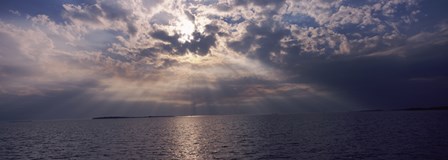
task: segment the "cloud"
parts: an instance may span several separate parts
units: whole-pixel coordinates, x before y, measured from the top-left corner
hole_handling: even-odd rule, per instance
[[[311,62],[305,67],[295,69],[303,76],[296,81],[303,82],[313,82],[323,87],[333,91],[333,93],[350,99],[356,100],[358,104],[366,107],[377,108],[416,106],[425,106],[444,105],[446,97],[442,92],[448,85],[443,81],[448,73],[443,68],[447,67],[447,58],[445,53],[448,49],[444,46],[437,46],[439,47],[423,48],[409,50],[406,58],[394,55],[369,57],[347,58],[339,59],[331,61],[317,61]],[[423,78],[435,80],[433,81],[418,81]]]
[[[447,41],[446,37],[448,34],[448,26],[446,22],[437,25],[433,32],[426,32],[424,31],[416,34],[407,38],[403,45],[393,48],[386,50],[375,52],[365,55],[368,56],[383,56],[392,55],[407,56],[407,55],[415,53],[416,50],[428,50],[429,48],[442,46],[448,44],[448,39]]]
[[[167,32],[163,31],[156,31],[151,34],[152,37],[160,40],[166,42],[170,43],[168,44],[160,44],[159,46],[155,46],[155,47],[170,53],[171,52],[175,54],[182,55],[186,54],[188,50],[191,53],[201,55],[205,55],[210,52],[209,51],[211,47],[215,46],[216,40],[215,36],[214,34],[204,35],[198,32],[196,32],[192,33],[192,37],[191,41],[183,43],[179,42],[180,35],[174,35],[170,36]]]
[[[9,10],[10,13],[17,16],[21,16],[21,13],[19,11],[15,10]]]
[[[151,1],[150,4],[138,0],[129,2],[119,1],[108,3],[101,0],[88,4],[63,4],[63,18],[68,21],[64,23],[53,22],[47,15],[38,15],[30,18],[33,25],[29,30],[38,33],[32,40],[43,39],[38,41],[45,43],[27,47],[23,45],[24,55],[31,52],[52,54],[48,61],[59,62],[61,57],[66,61],[70,61],[69,65],[76,65],[87,63],[96,70],[106,71],[103,76],[111,75],[127,77],[146,77],[145,73],[161,72],[153,69],[176,67],[183,64],[180,59],[194,55],[218,57],[222,54],[241,54],[240,56],[262,61],[267,64],[290,63],[286,58],[299,54],[311,53],[328,54],[346,54],[351,53],[353,49],[364,50],[360,46],[373,42],[380,43],[380,40],[362,35],[358,38],[336,30],[349,24],[354,24],[363,31],[367,31],[361,27],[377,25],[384,26],[392,22],[383,21],[372,13],[380,12],[394,20],[394,6],[403,5],[410,8],[417,4],[413,1],[377,2],[373,4],[365,4],[357,6],[347,6],[341,1],[236,1],[232,3],[221,1],[216,4],[196,2],[192,3]],[[285,15],[305,15],[314,19],[320,26],[309,27],[285,21]],[[223,5],[232,7],[226,10],[219,9]],[[236,52],[219,49],[231,47]],[[383,39],[391,32],[384,31]],[[23,42],[17,42],[21,44],[34,44]],[[227,18],[237,20],[231,22]],[[52,46],[47,47],[41,47],[49,44]],[[46,56],[34,55],[39,58]],[[44,48],[48,50],[35,50]],[[45,66],[50,64],[38,64]],[[17,37],[19,41],[23,38]]]
[[[2,49],[0,63],[0,87],[2,95],[15,96],[45,96],[59,94],[75,95],[91,103],[117,103],[156,106],[193,107],[198,112],[205,112],[209,109],[218,112],[220,106],[240,105],[252,109],[259,105],[260,112],[276,111],[273,106],[283,106],[282,110],[318,110],[315,106],[332,110],[328,106],[334,105],[339,107],[372,104],[407,104],[405,100],[389,101],[381,93],[399,94],[388,89],[410,91],[398,99],[417,96],[416,90],[420,87],[444,86],[440,80],[446,74],[430,64],[432,60],[441,67],[445,58],[441,53],[445,50],[447,26],[441,23],[435,28],[414,28],[409,26],[420,23],[422,11],[418,0],[390,0],[369,1],[325,0],[295,1],[291,0],[273,1],[145,1],[139,0],[113,2],[98,0],[84,4],[70,2],[62,5],[61,20],[53,19],[54,15],[29,15],[14,22],[0,21],[0,45]],[[437,73],[425,75],[423,71],[411,72],[409,68],[416,69],[418,65],[425,66],[425,70],[436,70]],[[429,84],[421,79],[431,79],[433,83]],[[426,56],[422,53],[427,51],[435,52]],[[427,90],[438,94],[437,88]],[[24,11],[9,11],[25,15]],[[434,103],[443,101],[434,98]],[[405,68],[399,64],[406,62]],[[429,97],[420,102],[428,102]],[[405,75],[399,75],[403,72],[410,72]],[[230,112],[229,108],[220,111]],[[190,109],[177,109],[185,111]]]

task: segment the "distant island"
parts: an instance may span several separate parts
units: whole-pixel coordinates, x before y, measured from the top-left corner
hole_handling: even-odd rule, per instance
[[[366,110],[354,111],[357,112],[378,112],[397,111],[422,111],[441,110],[448,110],[448,106],[439,106],[435,107],[416,107],[410,108],[392,109],[380,109]],[[177,117],[175,116],[105,116],[103,117],[96,117],[92,118],[93,120],[108,119],[127,119],[144,118],[154,118],[173,117]],[[271,115],[277,115],[275,113]]]
[[[363,110],[360,112],[374,112],[391,111],[423,111],[440,110],[448,110],[448,106],[438,106],[436,107],[419,107],[409,108],[393,109],[386,110],[382,109],[368,110]]]
[[[132,117],[122,116],[107,116],[103,117],[96,117],[92,118],[93,120],[106,119],[124,119],[139,118],[155,118],[170,117],[176,117],[174,116],[136,116]]]

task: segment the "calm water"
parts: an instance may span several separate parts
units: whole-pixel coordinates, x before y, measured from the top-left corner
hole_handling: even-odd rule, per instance
[[[151,159],[316,159],[320,160],[331,159],[448,159],[448,111],[422,111],[420,112],[380,112],[358,113],[307,114],[287,115],[241,116],[170,117],[166,118],[138,119],[95,120],[0,123],[0,159]]]

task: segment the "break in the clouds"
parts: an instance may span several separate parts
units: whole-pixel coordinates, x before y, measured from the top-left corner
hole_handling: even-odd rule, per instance
[[[116,1],[96,0],[92,1],[23,2],[13,1],[1,1],[0,21],[0,114],[4,119],[23,118],[70,118],[117,114],[125,115],[198,114],[273,113],[308,111],[332,111],[411,106],[447,105],[448,73],[448,20],[443,6],[448,4],[440,1],[402,0],[370,0],[366,1],[344,0],[282,0],[276,1],[254,0],[197,0],[175,1],[148,0]]]

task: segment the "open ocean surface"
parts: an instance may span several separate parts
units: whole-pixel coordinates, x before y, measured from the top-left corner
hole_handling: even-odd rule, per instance
[[[417,159],[448,159],[448,111],[398,111],[396,112],[363,112],[341,113],[317,113],[286,115],[223,116],[173,117],[138,119],[82,120],[18,122],[0,122],[0,160],[15,159],[314,159],[318,160],[335,159],[402,159],[406,160]]]

